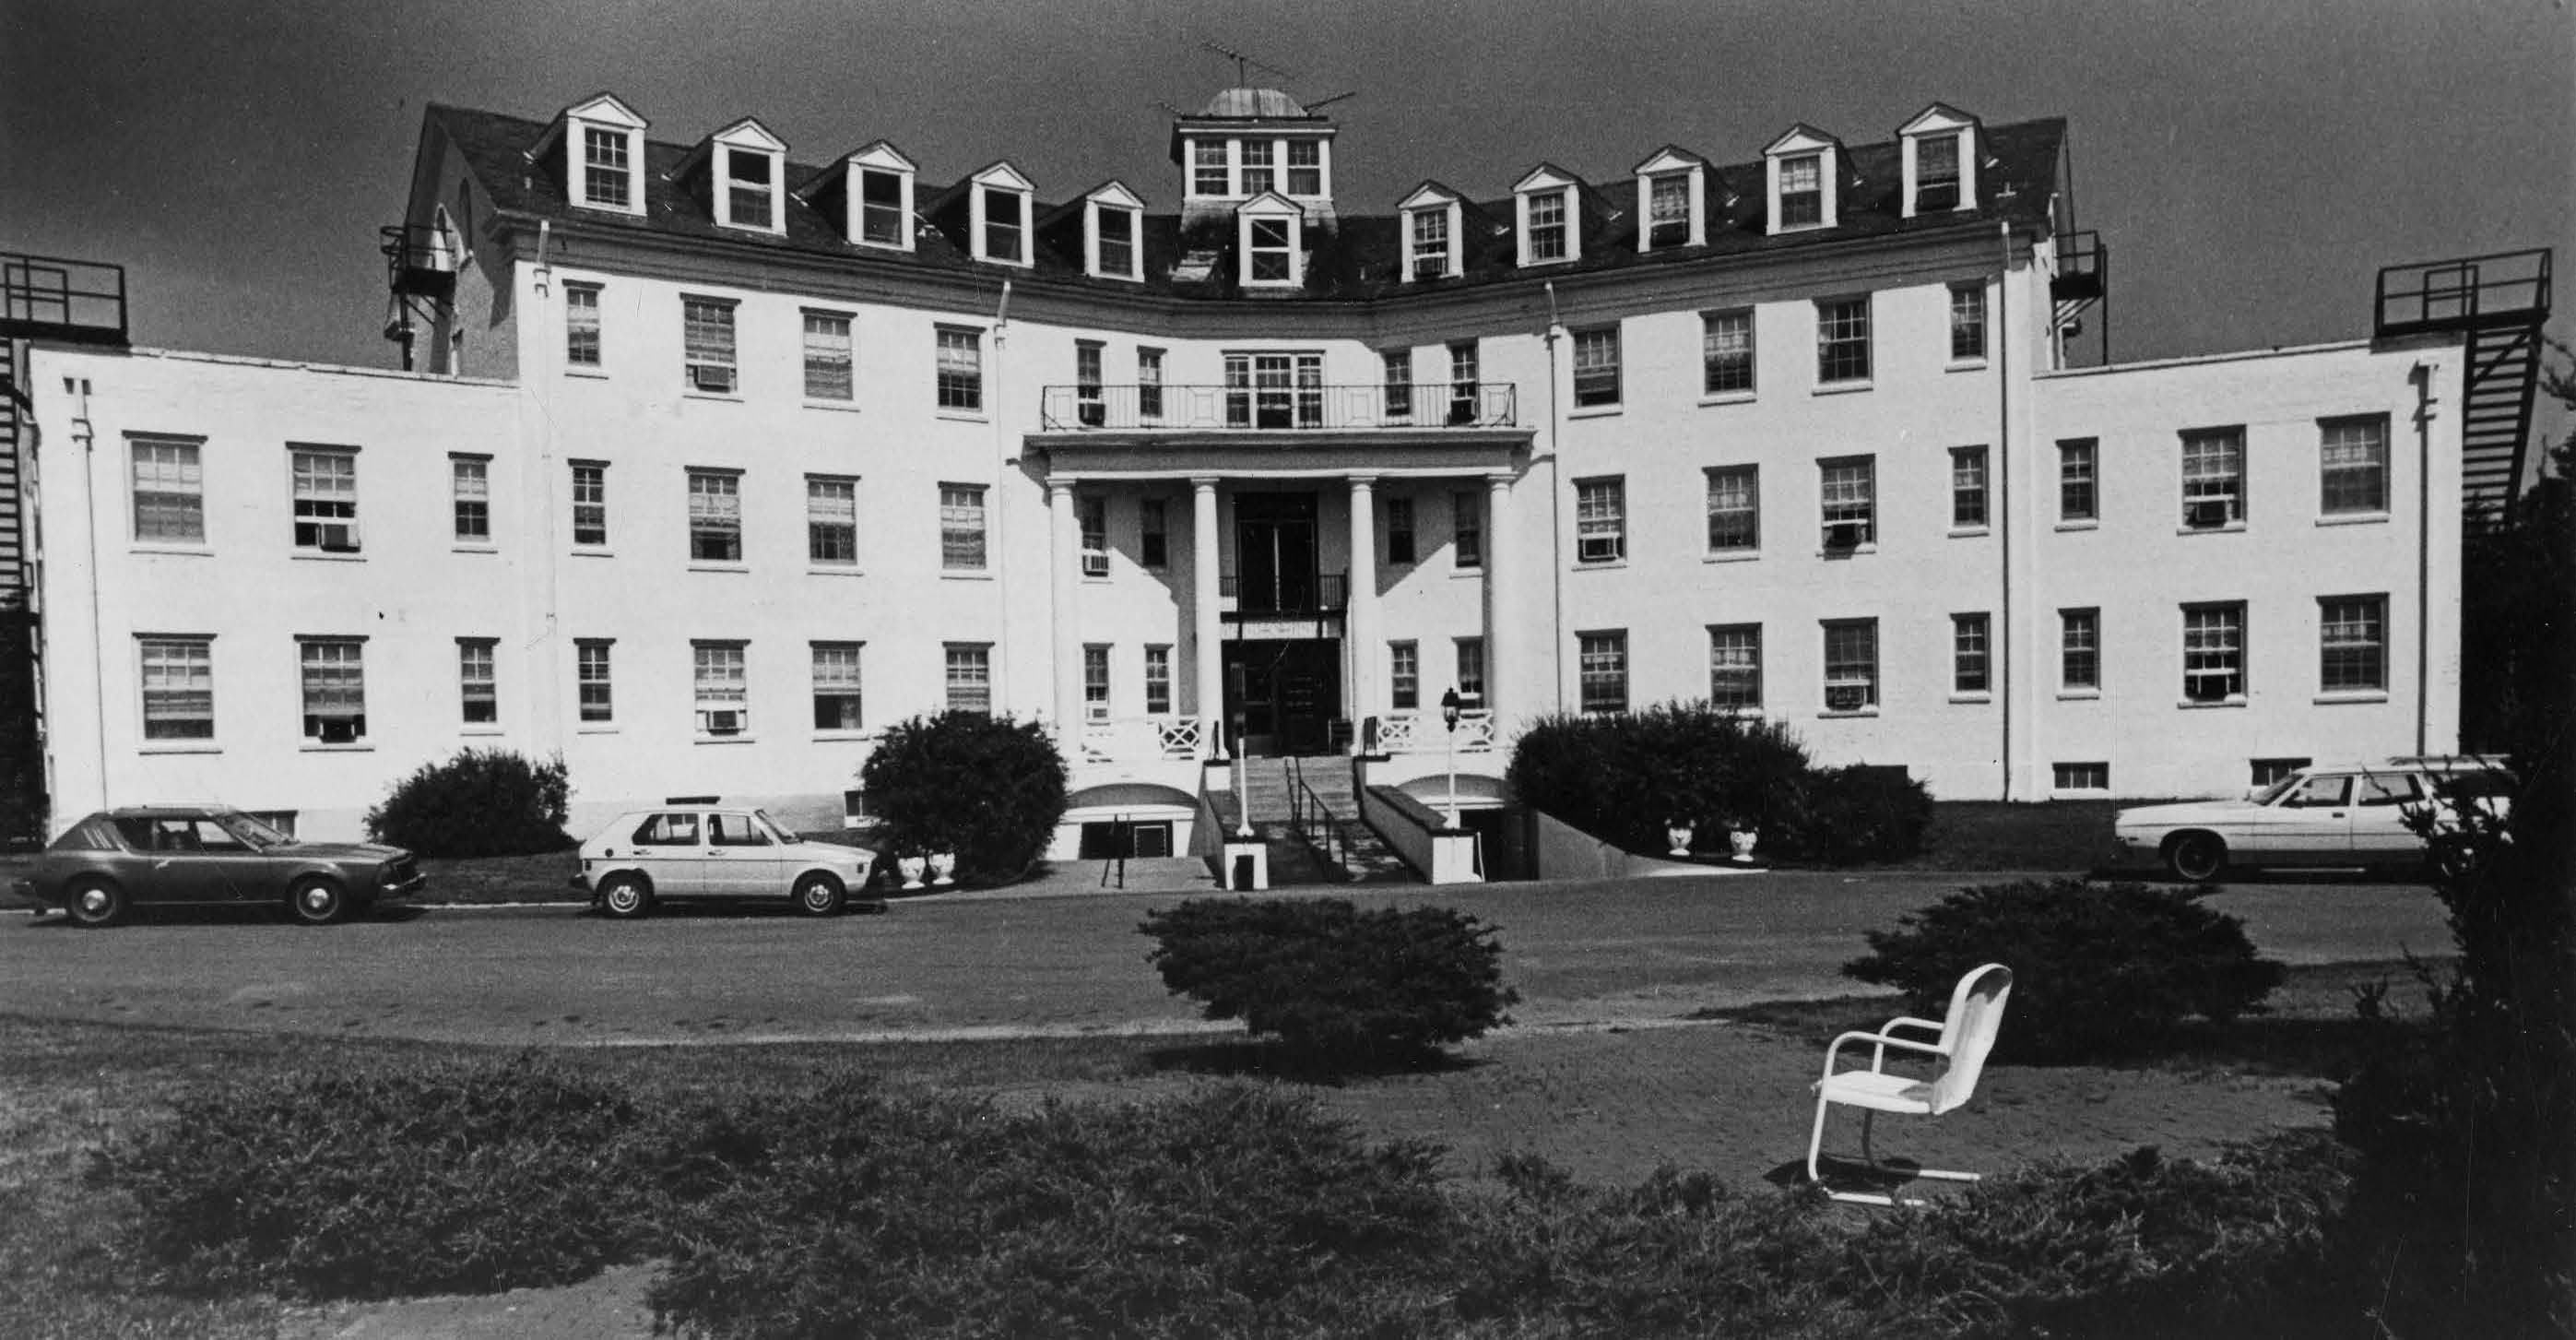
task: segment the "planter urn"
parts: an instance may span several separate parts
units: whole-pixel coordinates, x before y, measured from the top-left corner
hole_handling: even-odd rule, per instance
[[[1690,847],[1695,834],[1693,825],[1683,822],[1667,822],[1666,835],[1670,849],[1669,854],[1676,857],[1685,857],[1690,855]]]
[[[930,882],[933,886],[946,886],[952,884],[957,855],[952,852],[936,852],[928,856],[928,870],[931,877]]]
[[[902,889],[917,890],[924,887],[923,876],[927,863],[924,857],[919,855],[905,855],[898,858],[897,867],[903,878]]]
[[[1731,860],[1736,863],[1751,864],[1758,835],[1758,831],[1748,828],[1730,830],[1729,840],[1732,851]]]

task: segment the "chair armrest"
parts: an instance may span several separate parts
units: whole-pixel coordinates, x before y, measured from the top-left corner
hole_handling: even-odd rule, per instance
[[[1907,1017],[1890,1020],[1882,1029],[1882,1033],[1893,1034],[1900,1028],[1918,1028],[1937,1034],[1946,1026],[1938,1021]]]
[[[1829,1079],[1835,1072],[1835,1059],[1845,1042],[1859,1041],[1871,1044],[1874,1050],[1870,1070],[1877,1071],[1883,1067],[1885,1050],[1890,1047],[1935,1056],[1947,1055],[1946,1051],[1938,1046],[1880,1033],[1853,1031],[1838,1036],[1829,1047],[1822,1076]]]

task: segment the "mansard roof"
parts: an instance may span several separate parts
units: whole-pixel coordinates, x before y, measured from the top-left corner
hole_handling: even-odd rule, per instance
[[[923,226],[911,252],[851,245],[832,214],[834,192],[810,190],[813,180],[846,162],[789,163],[786,180],[808,182],[808,194],[789,197],[781,236],[718,227],[706,201],[672,177],[693,146],[645,140],[642,215],[608,216],[568,204],[561,155],[530,157],[550,123],[433,103],[426,112],[420,151],[425,156],[452,144],[499,211],[497,222],[551,220],[604,238],[624,234],[735,249],[762,248],[853,265],[992,274],[999,268],[972,257],[961,208],[972,174],[943,185],[924,179],[916,196]],[[1894,141],[1844,146],[1845,180],[1837,227],[1766,237],[1762,192],[1726,189],[1734,183],[1762,181],[1761,161],[1712,168],[1707,245],[1637,252],[1633,210],[1586,210],[1580,261],[1548,267],[1549,277],[1679,263],[1710,256],[1773,253],[1853,240],[1938,231],[1999,217],[2045,227],[2064,140],[2065,122],[2053,118],[1983,127],[1981,152],[1996,164],[1979,173],[1979,208],[1911,219],[1902,218],[1900,145]],[[1302,297],[1346,301],[1419,292],[1403,281],[1402,215],[1391,203],[1383,214],[1342,211],[1337,219],[1308,216]],[[1179,215],[1148,211],[1143,219],[1144,289],[1195,299],[1235,298],[1232,216],[1185,229]],[[1441,291],[1512,281],[1529,273],[1515,265],[1514,198],[1507,192],[1480,199],[1459,192],[1465,218],[1461,278],[1442,281]],[[1012,271],[1024,281],[1136,292],[1138,284],[1089,277],[1077,229],[1038,231],[1033,267]],[[1040,182],[1033,220],[1052,218],[1086,192],[1055,196]],[[1207,278],[1180,278],[1186,259],[1204,264]]]

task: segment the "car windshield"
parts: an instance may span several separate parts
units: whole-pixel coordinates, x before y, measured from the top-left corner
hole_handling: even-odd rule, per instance
[[[210,817],[245,846],[255,851],[293,844],[295,840],[264,822],[247,814],[234,812],[215,814]]]
[[[2272,804],[2303,779],[2305,775],[2294,772],[2283,777],[2263,789],[2253,797],[2254,803],[2267,806]]]
[[[794,843],[802,841],[798,832],[780,823],[762,809],[757,809],[753,812],[756,819],[772,832],[777,841],[784,843]]]

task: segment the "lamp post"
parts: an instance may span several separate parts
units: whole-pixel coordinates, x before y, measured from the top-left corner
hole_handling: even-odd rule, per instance
[[[1447,734],[1447,796],[1445,823],[1446,829],[1455,830],[1461,827],[1456,792],[1455,751],[1455,731],[1461,715],[1461,700],[1454,686],[1445,692],[1441,704],[1441,711]]]

